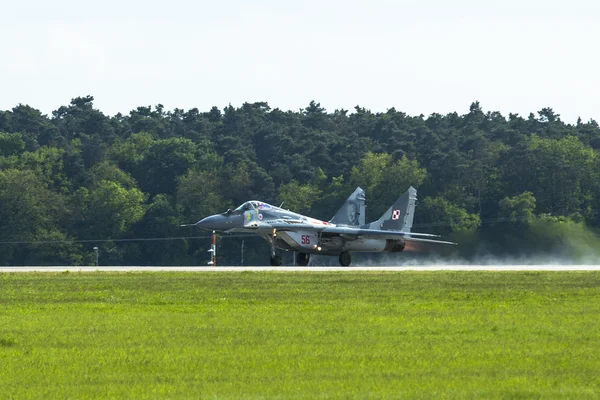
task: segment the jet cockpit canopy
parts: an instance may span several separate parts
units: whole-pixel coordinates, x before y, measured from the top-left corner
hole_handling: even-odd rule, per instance
[[[242,212],[246,211],[257,208],[252,204],[254,202],[248,201],[247,201],[235,209],[236,212]]]
[[[275,207],[263,202],[257,201],[247,201],[235,209],[236,212],[242,212],[250,210],[264,210],[273,209],[277,207]]]

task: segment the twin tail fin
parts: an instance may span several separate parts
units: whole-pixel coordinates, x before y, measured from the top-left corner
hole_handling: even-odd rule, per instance
[[[417,190],[411,186],[403,195],[399,197],[393,205],[376,221],[372,222],[365,226],[367,229],[390,230],[395,230],[410,233],[413,224],[415,209],[417,198]]]
[[[358,186],[355,191],[350,195],[346,201],[329,222],[339,225],[356,226],[361,226],[365,225],[365,220],[366,200],[365,191]]]

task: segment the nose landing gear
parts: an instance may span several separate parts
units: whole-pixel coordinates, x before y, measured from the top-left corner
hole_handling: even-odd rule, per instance
[[[275,243],[277,239],[277,233],[275,227],[272,232],[271,241],[270,239],[271,244],[271,248],[270,265],[273,266],[281,266],[282,262],[282,260],[281,256],[277,255],[276,256],[275,247]]]
[[[270,257],[270,265],[273,266],[281,266],[282,262],[282,260],[281,256],[277,255],[274,255]]]

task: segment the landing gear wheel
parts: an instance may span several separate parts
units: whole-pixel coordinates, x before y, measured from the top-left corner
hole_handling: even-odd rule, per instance
[[[307,266],[309,262],[310,258],[310,255],[306,253],[299,252],[296,256],[296,264],[299,266]]]
[[[339,261],[342,266],[349,266],[351,263],[351,255],[349,252],[345,251],[343,251],[339,256]]]
[[[281,266],[282,262],[282,260],[281,256],[275,255],[277,256],[271,256],[270,259],[270,265],[273,266]]]

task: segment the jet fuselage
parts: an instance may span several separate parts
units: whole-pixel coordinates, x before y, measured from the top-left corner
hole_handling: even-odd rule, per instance
[[[307,265],[309,261],[309,254],[338,255],[341,266],[348,266],[351,262],[351,252],[402,252],[405,248],[406,242],[425,242],[443,244],[456,244],[433,239],[439,235],[411,232],[416,202],[416,188],[410,187],[378,220],[365,224],[366,199],[363,190],[359,187],[353,192],[329,223],[258,201],[248,201],[236,209],[207,217],[194,224],[205,229],[217,231],[254,233],[264,238],[271,246],[270,265],[281,265],[281,256],[276,254],[276,249],[296,251],[296,265]]]
[[[347,225],[332,223],[312,218],[258,201],[251,201],[246,203],[234,210],[229,210],[225,213],[213,215],[200,220],[196,225],[202,228],[210,230],[232,232],[241,232],[259,234],[279,249],[287,251],[292,250],[309,254],[338,255],[344,251],[353,252],[398,252],[404,250],[404,238],[400,237],[392,239],[354,238],[347,240],[342,236],[319,231],[326,227],[343,227]]]

